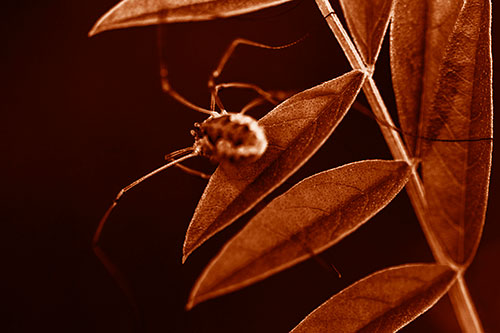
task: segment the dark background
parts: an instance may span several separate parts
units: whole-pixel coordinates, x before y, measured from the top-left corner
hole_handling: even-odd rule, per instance
[[[189,132],[194,122],[203,120],[204,116],[182,106],[160,92],[155,27],[146,27],[107,32],[92,38],[85,36],[97,19],[115,4],[115,0],[31,1],[3,2],[2,101],[2,169],[1,193],[2,231],[1,312],[3,332],[129,332],[134,330],[134,319],[127,301],[90,249],[91,238],[99,220],[118,190],[140,176],[162,164],[164,154],[193,144]],[[181,252],[184,234],[206,182],[172,168],[130,192],[111,218],[103,235],[103,248],[121,269],[131,285],[144,316],[145,328],[150,332],[284,332],[293,328],[301,319],[333,294],[374,271],[403,263],[432,261],[432,257],[405,193],[401,193],[390,205],[355,233],[322,254],[321,258],[335,265],[342,273],[341,280],[311,259],[248,288],[201,304],[188,313],[183,310],[189,291],[198,275],[226,240],[241,228],[249,218],[243,218],[205,244],[181,266]],[[242,37],[273,45],[286,44],[311,31],[311,36],[297,46],[279,51],[268,51],[242,47],[228,66],[221,81],[235,80],[256,83],[267,89],[304,89],[347,72],[349,67],[334,38],[323,23],[313,1],[305,0],[295,5],[283,6],[238,18],[208,22],[168,25],[164,42],[172,85],[191,100],[208,107],[209,94],[206,85],[208,75],[231,40]],[[499,225],[499,175],[494,164],[486,225],[477,256],[465,276],[487,332],[499,330],[500,288],[498,283]],[[346,163],[367,158],[391,158],[374,120],[352,110],[323,148],[294,176],[276,192],[282,192],[305,176]],[[436,306],[405,328],[404,332],[451,332],[459,330],[448,299],[444,297]],[[387,39],[374,77],[390,109],[395,110],[387,57]],[[230,90],[221,95],[230,111],[236,111],[254,95]],[[207,170],[214,167],[198,159],[190,164]]]

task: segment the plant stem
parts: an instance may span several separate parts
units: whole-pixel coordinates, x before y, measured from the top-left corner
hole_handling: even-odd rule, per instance
[[[463,275],[463,270],[446,254],[434,233],[428,221],[427,214],[427,204],[423,184],[414,166],[410,181],[406,184],[406,189],[433,255],[437,262],[452,267],[457,273],[457,280],[448,292],[461,328],[465,332],[484,332],[482,326],[467,288]],[[376,117],[382,121],[379,125],[385,140],[394,158],[404,160],[409,164],[415,166],[415,162],[408,153],[399,133],[395,130],[395,126],[375,83],[372,77],[373,66],[366,66],[328,0],[315,0],[317,5],[344,52],[352,68],[361,70],[368,74],[368,78],[363,87],[365,95]]]
[[[448,293],[455,312],[460,311],[457,315],[458,322],[463,332],[484,332],[482,325],[472,300],[462,273],[457,276],[457,280],[451,288]]]
[[[394,158],[403,160],[412,165],[416,164],[410,157],[398,132],[394,129],[395,127],[390,115],[371,75],[371,71],[367,70],[358,52],[334,11],[327,0],[316,0],[317,4],[347,57],[349,62],[353,68],[365,71],[369,76],[363,87],[364,92],[375,116],[384,123],[379,125],[383,135]],[[407,186],[407,190],[411,199],[426,236],[434,255],[437,261],[451,266],[458,270],[456,266],[450,258],[445,254],[427,222],[425,215],[427,204],[425,198],[423,185],[418,175],[414,170]]]

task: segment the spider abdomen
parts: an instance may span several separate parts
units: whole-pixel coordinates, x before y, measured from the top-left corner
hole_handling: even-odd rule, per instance
[[[213,161],[219,162],[226,160],[233,162],[252,162],[259,158],[265,151],[267,147],[267,140],[264,132],[255,119],[243,114],[235,113],[225,113],[221,115],[211,117],[200,124],[195,124],[196,130],[192,133],[195,137],[195,148],[200,150],[200,154],[209,158]]]

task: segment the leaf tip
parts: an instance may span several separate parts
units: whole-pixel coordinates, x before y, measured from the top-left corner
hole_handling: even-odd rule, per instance
[[[107,21],[108,14],[106,14],[100,18],[94,25],[88,33],[88,37],[92,37],[104,31],[109,30],[109,29],[108,27],[107,29],[105,24],[103,24],[106,19]]]
[[[205,271],[198,279],[195,284],[191,291],[187,302],[185,306],[185,311],[190,311],[193,307],[211,297],[203,297],[203,295],[200,296],[199,291],[201,284],[201,283],[204,278],[205,274]]]
[[[96,23],[88,33],[88,37],[92,37],[99,33],[100,32],[102,32],[97,28],[99,28]]]
[[[197,286],[196,284],[192,291],[185,306],[185,310],[188,311],[192,310],[192,309],[200,303],[201,303],[212,297],[208,297],[198,296],[197,291],[198,284]]]
[[[191,296],[190,296],[187,303],[186,302],[185,309],[186,311],[190,311],[197,303],[194,303],[194,301]]]
[[[186,238],[183,247],[182,265],[183,264],[184,264],[193,251],[199,246],[199,244],[194,246],[193,247],[192,243],[188,243],[188,241],[189,231],[186,235]]]
[[[91,29],[88,34],[89,38],[96,35],[104,31],[118,28],[119,27],[114,25],[115,21],[116,12],[122,7],[123,3],[124,2],[120,2],[112,8],[103,15],[98,20]]]
[[[206,241],[217,232],[221,229],[200,235],[195,229],[197,228],[192,227],[193,221],[191,221],[190,225],[186,233],[184,242],[183,247],[183,255],[182,262],[184,263],[191,254],[197,249]]]

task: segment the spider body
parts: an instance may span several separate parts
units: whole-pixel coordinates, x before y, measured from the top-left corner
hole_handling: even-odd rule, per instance
[[[228,161],[233,163],[242,162],[251,162],[257,160],[265,151],[267,147],[267,140],[263,129],[252,117],[239,113],[230,113],[224,112],[210,117],[200,124],[195,122],[195,129],[191,132],[195,139],[194,148],[202,156],[208,157],[211,161],[216,162]]]

